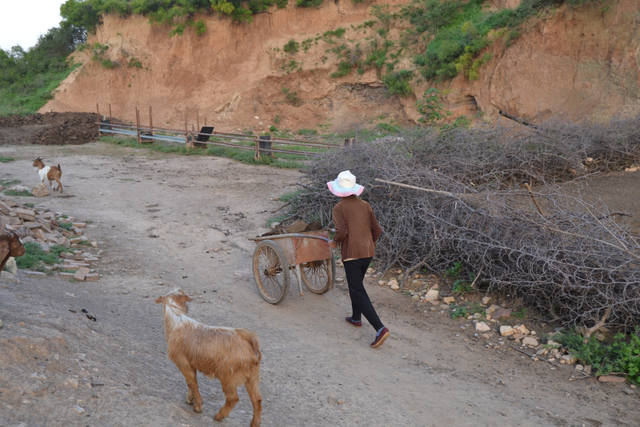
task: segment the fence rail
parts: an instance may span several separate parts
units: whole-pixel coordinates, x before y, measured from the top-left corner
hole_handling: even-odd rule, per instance
[[[136,121],[135,125],[128,123],[114,121],[111,115],[111,107],[109,103],[109,118],[100,115],[99,105],[97,105],[98,125],[100,135],[106,134],[113,135],[121,135],[135,137],[139,143],[151,143],[155,140],[185,144],[187,149],[192,149],[198,146],[210,145],[245,150],[253,150],[256,158],[266,155],[272,156],[276,153],[305,156],[321,156],[328,150],[339,148],[339,144],[299,139],[276,138],[272,140],[270,135],[257,136],[218,131],[202,132],[200,127],[198,115],[197,131],[192,125],[192,129],[188,130],[188,123],[185,115],[185,128],[181,129],[158,127],[153,127],[152,108],[149,106],[149,126],[141,125],[140,120],[140,110],[136,107]],[[310,151],[290,148],[287,146],[305,148],[318,151]],[[241,144],[251,141],[252,145]],[[205,127],[207,126],[205,117]]]

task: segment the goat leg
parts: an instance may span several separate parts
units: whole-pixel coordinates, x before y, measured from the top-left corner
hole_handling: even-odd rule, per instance
[[[202,412],[203,406],[203,401],[200,395],[198,386],[197,377],[197,371],[188,364],[180,365],[176,364],[185,378],[188,387],[188,391],[186,401],[189,404],[194,404],[194,411],[198,413]]]
[[[221,385],[225,395],[226,401],[222,408],[220,410],[213,418],[217,421],[221,421],[228,416],[233,408],[239,400],[237,392],[237,387],[230,385],[232,384],[225,383]]]
[[[245,387],[250,398],[253,406],[253,418],[250,424],[250,427],[260,427],[261,421],[261,409],[262,397],[258,387],[260,379],[259,374],[259,367],[246,382]]]
[[[61,183],[57,178],[56,181],[58,185],[58,190],[60,193],[61,195],[63,192],[63,188]]]

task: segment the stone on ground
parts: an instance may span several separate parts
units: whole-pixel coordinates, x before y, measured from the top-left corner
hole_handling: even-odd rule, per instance
[[[487,332],[491,330],[491,328],[484,322],[477,322],[475,326],[476,327],[476,331],[481,332]]]
[[[44,197],[49,195],[50,193],[48,189],[45,184],[44,186],[42,183],[32,189],[32,194],[36,197]]]
[[[501,336],[509,336],[514,334],[514,331],[512,327],[510,326],[501,326],[500,328],[500,332]]]
[[[424,300],[429,302],[438,300],[439,295],[439,291],[434,289],[430,289],[425,295]]]
[[[510,317],[511,315],[511,309],[501,308],[490,314],[492,318],[497,319],[506,319]]]

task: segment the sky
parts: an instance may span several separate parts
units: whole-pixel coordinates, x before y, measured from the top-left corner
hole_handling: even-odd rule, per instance
[[[50,28],[59,26],[61,20],[60,13],[60,6],[66,0],[0,0],[0,49],[9,50],[14,46],[19,45],[25,50],[27,50],[35,45],[39,36],[45,34]]]

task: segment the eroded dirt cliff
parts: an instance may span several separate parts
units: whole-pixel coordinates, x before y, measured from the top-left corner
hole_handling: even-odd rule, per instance
[[[365,42],[376,30],[362,24],[375,18],[369,14],[372,3],[356,5],[349,1],[325,1],[319,9],[290,8],[256,15],[252,24],[237,24],[227,18],[205,17],[208,30],[198,37],[192,30],[169,39],[167,27],[148,24],[148,19],[138,16],[123,18],[108,15],[90,41],[110,46],[106,56],[121,65],[108,70],[89,58],[89,53],[77,55],[85,63],[58,88],[55,98],[40,111],[95,111],[98,102],[104,114],[111,103],[113,116],[134,120],[136,106],[143,110],[142,123],[147,124],[146,109],[152,105],[154,126],[184,127],[185,115],[190,123],[195,123],[196,115],[223,130],[238,129],[264,130],[271,125],[292,129],[321,127],[335,131],[392,120],[399,124],[413,123],[419,117],[414,107],[416,95],[401,97],[390,95],[381,80],[380,72],[372,68],[359,75],[355,70],[343,77],[331,78],[340,61],[329,50],[336,46],[336,40],[322,36],[326,31],[345,28],[343,39],[351,43]],[[494,58],[481,68],[478,80],[470,81],[462,75],[443,83],[412,81],[413,93],[419,95],[428,87],[435,86],[442,90],[453,115],[483,113],[485,117],[494,117],[500,109],[522,116],[541,120],[552,115],[567,114],[576,119],[584,117],[606,117],[621,113],[634,114],[640,111],[640,52],[638,0],[620,0],[574,9],[566,6],[548,11],[528,22],[520,37],[508,43],[497,34],[488,50]],[[300,43],[299,52],[294,55],[283,52],[283,47],[291,38]],[[399,66],[411,67],[410,52]],[[506,2],[507,6],[514,7],[516,2]],[[407,23],[397,22],[399,28]]]

